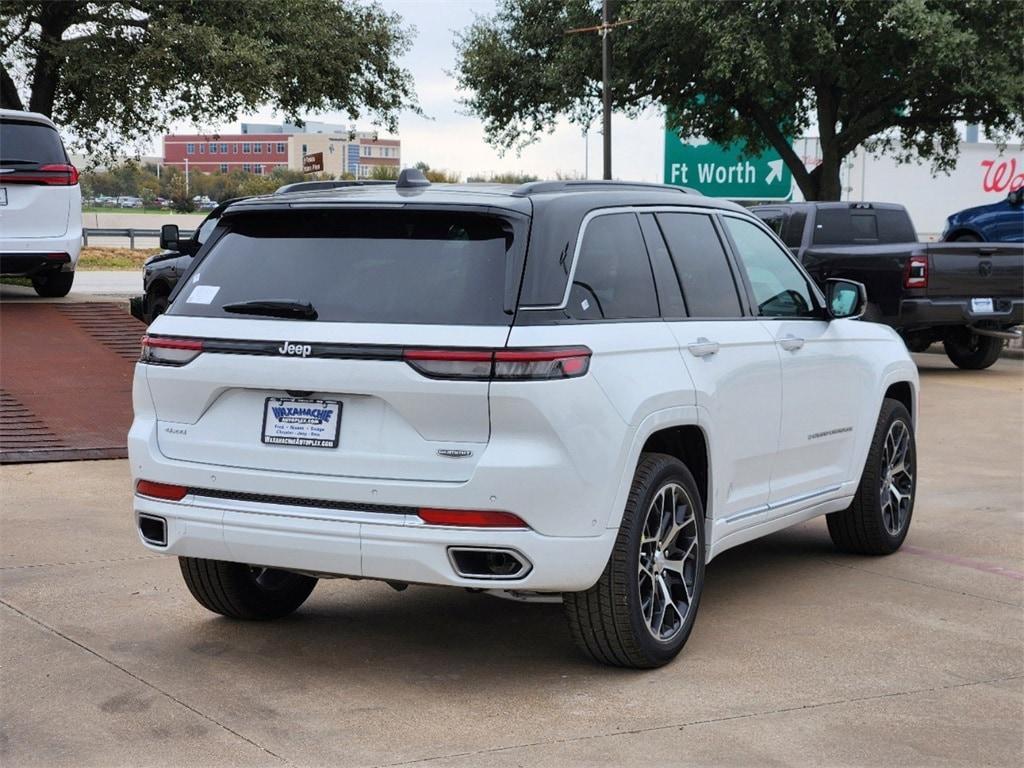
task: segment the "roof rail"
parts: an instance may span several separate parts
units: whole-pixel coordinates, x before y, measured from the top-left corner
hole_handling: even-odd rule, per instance
[[[518,187],[511,194],[515,196],[524,196],[552,192],[616,191],[621,190],[648,191],[674,191],[686,194],[700,195],[701,193],[691,188],[662,184],[639,182],[600,180],[561,180],[559,181],[538,181],[525,183]]]

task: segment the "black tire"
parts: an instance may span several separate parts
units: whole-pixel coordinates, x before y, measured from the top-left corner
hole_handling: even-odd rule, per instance
[[[563,594],[563,600],[571,634],[578,647],[594,660],[610,665],[635,668],[654,668],[668,663],[680,652],[691,632],[698,608],[704,580],[705,550],[704,510],[696,483],[685,464],[665,454],[646,453],[641,455],[614,548],[604,571],[597,583],[587,591]],[[681,488],[671,517],[676,523],[693,518],[693,523],[682,526],[677,540],[685,539],[687,550],[694,554],[680,558],[683,573],[690,573],[692,584],[684,585],[685,576],[673,576],[672,598],[690,596],[684,617],[675,609],[671,635],[659,640],[649,628],[641,595],[646,579],[651,595],[656,589],[654,560],[643,542],[649,514],[656,514],[653,505],[662,489]],[[642,561],[651,565],[647,578],[639,575]],[[657,604],[652,596],[650,613],[654,616]]]
[[[184,581],[195,599],[208,610],[234,619],[251,620],[270,620],[289,615],[301,606],[311,593],[317,582],[316,578],[280,570],[250,566],[245,564],[180,556],[179,562]]]
[[[976,334],[965,328],[957,328],[948,333],[943,342],[944,349],[948,357],[957,367],[967,370],[980,370],[988,368],[998,360],[1004,344],[1003,340],[998,338]]]
[[[981,238],[973,234],[969,233],[963,233],[951,239],[951,242],[981,242]]]
[[[51,272],[51,273],[31,278],[34,291],[41,297],[54,298],[66,296],[70,291],[74,278],[74,272]]]
[[[148,322],[152,322],[166,311],[169,305],[168,296],[165,294],[151,294],[147,295],[147,305],[149,310],[148,315]]]
[[[827,514],[827,526],[834,545],[840,550],[852,553],[875,555],[891,554],[899,549],[906,537],[911,521],[916,490],[916,446],[910,414],[901,402],[886,398],[883,403],[859,486],[851,506],[844,511]],[[909,478],[900,476],[895,483],[888,478],[889,464],[886,443],[893,425],[901,421],[907,438],[905,462],[908,466]],[[882,502],[884,497],[892,502],[891,486],[901,493],[907,493],[909,498],[906,510],[899,510],[899,520],[893,517],[893,506],[887,512]]]

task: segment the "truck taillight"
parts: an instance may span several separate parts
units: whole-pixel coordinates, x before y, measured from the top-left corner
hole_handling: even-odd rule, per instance
[[[140,362],[157,365],[180,366],[187,364],[197,357],[203,350],[203,341],[198,339],[146,336],[141,339],[141,351]]]
[[[904,271],[904,288],[923,288],[928,286],[928,260],[927,256],[911,256],[906,265]]]
[[[553,380],[579,377],[587,373],[592,352],[589,348],[581,346],[570,347],[508,348],[493,350],[480,350],[413,348],[404,350],[403,359],[418,372],[431,378],[448,379],[520,381],[527,380]]]

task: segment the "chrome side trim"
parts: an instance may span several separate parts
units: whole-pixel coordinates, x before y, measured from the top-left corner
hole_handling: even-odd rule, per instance
[[[718,522],[728,524],[749,517],[814,499],[818,497],[833,493],[841,489],[842,485],[835,485],[830,487],[807,493],[770,503],[735,514]]]

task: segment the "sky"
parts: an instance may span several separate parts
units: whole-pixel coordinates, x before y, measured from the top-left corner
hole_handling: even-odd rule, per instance
[[[601,178],[601,138],[599,121],[589,135],[589,153],[580,127],[564,122],[517,155],[513,150],[502,154],[486,142],[480,119],[464,114],[455,79],[447,74],[455,69],[454,33],[470,25],[477,15],[487,15],[495,11],[496,0],[378,0],[386,10],[396,12],[417,29],[412,47],[401,61],[414,77],[417,94],[426,117],[407,112],[400,116],[398,135],[402,142],[402,162],[405,167],[423,161],[432,167],[453,170],[465,176],[505,171],[521,171],[552,179],[557,172],[583,175],[587,169],[591,178]],[[662,178],[663,148],[662,117],[655,111],[637,120],[618,115],[613,116],[613,171],[615,178],[660,182]],[[243,121],[280,122],[282,117],[270,109],[241,117]],[[345,115],[334,113],[309,114],[304,118],[346,124],[350,122]],[[368,119],[358,123],[359,129],[373,129]],[[191,125],[176,126],[178,132],[191,132]],[[226,131],[236,130],[238,124],[218,126]],[[598,36],[594,35],[594,46],[600,45]]]

